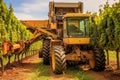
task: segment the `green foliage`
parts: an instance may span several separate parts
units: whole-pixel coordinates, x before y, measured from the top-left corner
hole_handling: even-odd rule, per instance
[[[5,40],[9,40],[14,43],[15,42],[18,40],[25,40],[29,39],[32,35],[32,33],[26,29],[26,27],[22,24],[21,23],[14,15],[13,11],[15,10],[12,8],[12,4],[11,3],[8,9],[6,5],[2,0],[0,0],[0,43]]]
[[[30,46],[31,51],[32,50],[40,50],[42,47],[42,41],[38,41],[34,43]]]
[[[96,13],[95,13],[90,16],[93,16],[93,18],[90,18],[91,31],[90,35],[91,33],[91,38],[95,41],[91,41],[91,45],[98,46],[102,47],[103,48],[111,50],[115,50],[120,49],[120,3],[117,3],[110,7],[108,3],[107,2],[104,6],[104,8],[99,10],[100,11],[98,16]]]
[[[4,40],[5,38],[6,40],[6,34],[7,34],[6,30],[4,26],[5,26],[4,22],[0,16],[0,41]]]
[[[12,7],[12,5],[11,3],[8,9],[6,5],[3,1],[4,0],[0,0],[0,46],[1,44],[4,40],[9,40],[14,43],[18,40],[25,40],[29,39],[32,35],[32,33],[26,29],[27,28],[23,25],[21,23],[15,16],[13,12],[14,11]],[[1,52],[0,54],[1,56]]]

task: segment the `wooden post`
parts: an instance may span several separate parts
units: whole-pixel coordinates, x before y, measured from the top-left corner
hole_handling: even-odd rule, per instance
[[[108,50],[106,50],[107,58],[107,65],[109,65],[109,54]]]
[[[2,69],[2,73],[4,73],[4,67],[3,60],[3,56],[1,56],[0,61]]]
[[[117,70],[119,70],[120,68],[119,57],[119,50],[116,50],[116,55],[117,61],[116,59],[117,63]]]

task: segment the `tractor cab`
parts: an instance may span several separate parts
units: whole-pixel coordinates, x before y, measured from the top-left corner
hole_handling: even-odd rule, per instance
[[[65,43],[70,44],[89,44],[89,39],[90,41],[89,34],[89,14],[75,13],[69,13],[65,15],[64,14],[64,19],[63,23],[64,21],[63,32],[63,36],[64,38],[63,39]]]

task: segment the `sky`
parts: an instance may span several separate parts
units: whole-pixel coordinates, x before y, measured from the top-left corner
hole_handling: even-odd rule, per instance
[[[20,20],[41,20],[48,19],[48,15],[49,1],[52,1],[54,0],[4,0],[3,1],[7,4],[8,8],[10,4],[11,3],[14,9],[14,13],[16,17]],[[86,12],[88,11],[93,12],[98,12],[98,11],[100,7],[101,4],[103,6],[106,2],[107,0],[55,0],[54,1],[54,2],[78,2],[80,1],[83,2],[84,6],[83,7],[83,11]],[[118,0],[108,0],[109,3],[111,5],[114,3],[120,1]]]

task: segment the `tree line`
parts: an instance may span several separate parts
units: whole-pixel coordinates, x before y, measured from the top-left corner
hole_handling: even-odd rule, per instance
[[[14,10],[12,6],[12,4],[10,4],[9,8],[7,7],[5,2],[2,1],[4,0],[0,0],[0,62],[2,69],[2,73],[4,70],[4,65],[6,64],[6,67],[9,62],[10,64],[10,58],[15,55],[15,57],[14,61],[16,61],[16,56],[15,52],[13,55],[12,50],[9,54],[8,52],[7,55],[3,55],[2,52],[2,42],[7,41],[8,41],[14,44],[18,41],[22,41],[23,42],[29,40],[32,36],[33,34],[28,30],[27,30],[26,26],[23,25],[17,18],[14,14]],[[27,55],[27,53],[32,53],[32,54],[39,50],[42,44],[41,41],[40,41],[33,43],[28,49],[24,48],[27,49],[23,51],[24,53],[24,54],[22,52],[22,54],[21,53],[17,55],[18,59],[19,62],[19,59],[20,55],[21,55],[24,57],[23,54],[24,56],[25,53],[25,58],[26,57],[30,55]],[[5,62],[7,61],[4,61],[4,57],[8,57],[8,61],[7,59],[8,63],[7,64]]]
[[[0,43],[5,40],[9,40],[14,43],[15,42],[18,40],[26,40],[30,38],[32,34],[29,30],[27,30],[25,26],[17,19],[13,12],[14,12],[14,8],[13,10],[12,5],[11,3],[8,9],[6,5],[2,0],[0,0]]]

